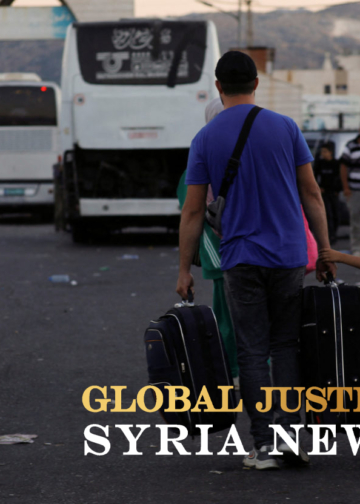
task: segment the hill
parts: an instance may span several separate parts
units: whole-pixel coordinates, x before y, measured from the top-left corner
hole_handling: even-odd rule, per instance
[[[272,11],[268,13],[253,13],[254,45],[267,46],[276,48],[275,68],[321,68],[325,52],[329,52],[332,56],[354,52],[360,52],[360,2],[336,5],[317,12],[312,12],[302,9],[292,11],[283,9]],[[58,40],[38,41],[0,42],[0,72],[9,72],[18,71],[39,73],[43,78],[49,80],[60,81],[61,61],[63,42]],[[217,26],[221,50],[225,52],[228,48],[236,46],[237,26],[236,21],[226,14],[219,13],[199,14],[194,13],[183,19],[206,19],[213,20]],[[243,45],[245,45],[246,19],[246,14],[243,14]]]
[[[64,42],[61,40],[40,40],[38,41],[0,41],[0,73],[13,72],[34,72],[41,76],[43,80],[49,80],[59,83],[61,74],[61,61]]]
[[[253,45],[258,46],[267,46],[276,48],[276,56],[275,67],[279,69],[284,68],[318,68],[322,65],[325,51],[333,55],[355,52],[360,52],[360,2],[345,4],[341,4],[317,12],[313,12],[302,9],[294,11],[281,9],[265,13],[253,13],[253,30],[254,34]],[[216,13],[212,14],[201,15],[193,14],[187,18],[203,18],[213,20],[217,26],[220,45],[223,52],[236,45],[237,27],[237,21],[225,14]],[[246,14],[242,15],[243,45],[246,45]]]

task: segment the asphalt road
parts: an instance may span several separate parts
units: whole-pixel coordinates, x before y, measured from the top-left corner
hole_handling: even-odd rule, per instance
[[[88,386],[127,385],[123,403],[126,407],[147,382],[143,343],[143,335],[150,319],[160,316],[178,300],[175,290],[178,258],[175,236],[164,238],[150,234],[131,235],[127,238],[75,247],[67,234],[54,234],[51,225],[22,224],[0,226],[1,268],[0,349],[0,435],[19,433],[38,435],[34,444],[0,445],[0,502],[18,504],[200,504],[221,503],[234,504],[297,503],[358,504],[360,500],[360,455],[353,457],[345,436],[338,436],[338,456],[313,456],[310,468],[283,468],[275,473],[242,469],[241,456],[216,456],[224,444],[226,432],[213,435],[209,440],[214,456],[156,456],[159,446],[159,431],[154,426],[163,422],[158,414],[150,414],[139,410],[135,413],[90,413],[82,406],[82,394]],[[93,423],[110,426],[111,451],[105,456],[84,455],[84,428]],[[138,443],[143,456],[126,456],[127,441],[115,424],[151,424]],[[203,280],[198,269],[195,273],[198,303],[211,304],[211,282]],[[246,413],[238,414],[237,427],[245,448],[251,449]],[[351,283],[360,281],[360,271],[340,266],[338,276]],[[78,285],[52,284],[47,278],[54,274],[68,274]],[[199,440],[187,439],[183,446],[193,453],[199,449]],[[310,436],[304,432],[304,445],[310,448]],[[139,259],[122,259],[123,254],[138,255]],[[341,240],[338,248],[348,248],[348,241]]]

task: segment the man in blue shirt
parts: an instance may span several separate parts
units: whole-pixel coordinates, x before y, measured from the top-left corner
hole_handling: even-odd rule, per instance
[[[273,432],[268,425],[273,423],[274,410],[260,414],[255,405],[265,399],[260,387],[299,387],[299,373],[297,359],[301,309],[301,292],[307,257],[306,239],[300,205],[302,204],[319,248],[329,248],[325,210],[319,188],[314,178],[311,162],[313,158],[299,129],[292,119],[263,109],[255,119],[241,157],[239,169],[226,197],[226,204],[222,218],[221,267],[224,272],[226,293],[236,333],[242,397],[251,421],[251,433],[254,439],[254,449],[243,461],[245,466],[260,469],[278,468],[276,458],[268,454],[273,450]],[[190,151],[187,172],[188,191],[182,214],[180,229],[180,267],[177,292],[185,299],[189,287],[193,287],[193,278],[190,272],[191,261],[203,226],[207,187],[210,182],[215,199],[218,195],[228,161],[231,156],[246,117],[255,102],[255,91],[259,82],[255,65],[250,57],[238,51],[229,51],[219,61],[216,68],[216,85],[225,110],[200,131],[193,140]],[[276,405],[277,421],[285,428],[291,437],[296,437],[290,425],[300,423],[300,414],[283,411]],[[328,269],[335,275],[336,268],[333,263],[324,264],[317,262],[317,277],[320,282]],[[295,409],[298,403],[297,392],[288,392],[288,408]],[[290,461],[293,454],[288,445],[282,441],[278,448]],[[308,455],[301,449],[297,461],[308,462]],[[272,384],[269,373],[268,358],[272,361]]]

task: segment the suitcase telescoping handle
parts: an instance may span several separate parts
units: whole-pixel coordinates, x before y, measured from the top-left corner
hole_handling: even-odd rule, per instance
[[[187,292],[188,298],[187,297],[187,302],[190,303],[194,304],[194,296],[192,291],[190,287]]]
[[[180,303],[175,304],[175,308],[180,308],[185,306],[189,307],[193,307],[194,305],[194,296],[192,291],[191,288],[189,288],[187,294],[187,299],[182,299],[182,302]]]
[[[335,284],[335,281],[333,276],[332,273],[328,271],[327,273],[326,271],[326,280],[324,282],[325,285],[331,285]]]

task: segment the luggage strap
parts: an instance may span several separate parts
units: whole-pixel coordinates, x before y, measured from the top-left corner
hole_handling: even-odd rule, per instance
[[[338,287],[331,274],[327,274],[327,284],[331,289],[331,293],[333,305],[334,321],[335,351],[335,359],[337,383],[337,387],[345,387],[344,353],[343,344],[342,318],[341,307],[341,299]],[[347,416],[346,412],[336,414],[343,423],[347,423]],[[343,395],[344,407],[347,408],[347,396],[344,390]]]
[[[207,334],[205,321],[202,313],[198,306],[193,307],[193,311],[197,320],[199,331],[199,338],[204,366],[204,370],[207,378],[208,390],[210,396],[212,401],[215,408],[221,409],[222,405],[222,399],[221,392],[217,389],[216,373],[213,361],[210,345],[209,337],[213,335]]]
[[[233,152],[228,162],[219,192],[219,196],[223,197],[225,199],[229,189],[234,180],[239,168],[240,160],[242,153],[249,135],[253,123],[257,115],[262,109],[261,107],[256,106],[252,107],[245,120]]]

